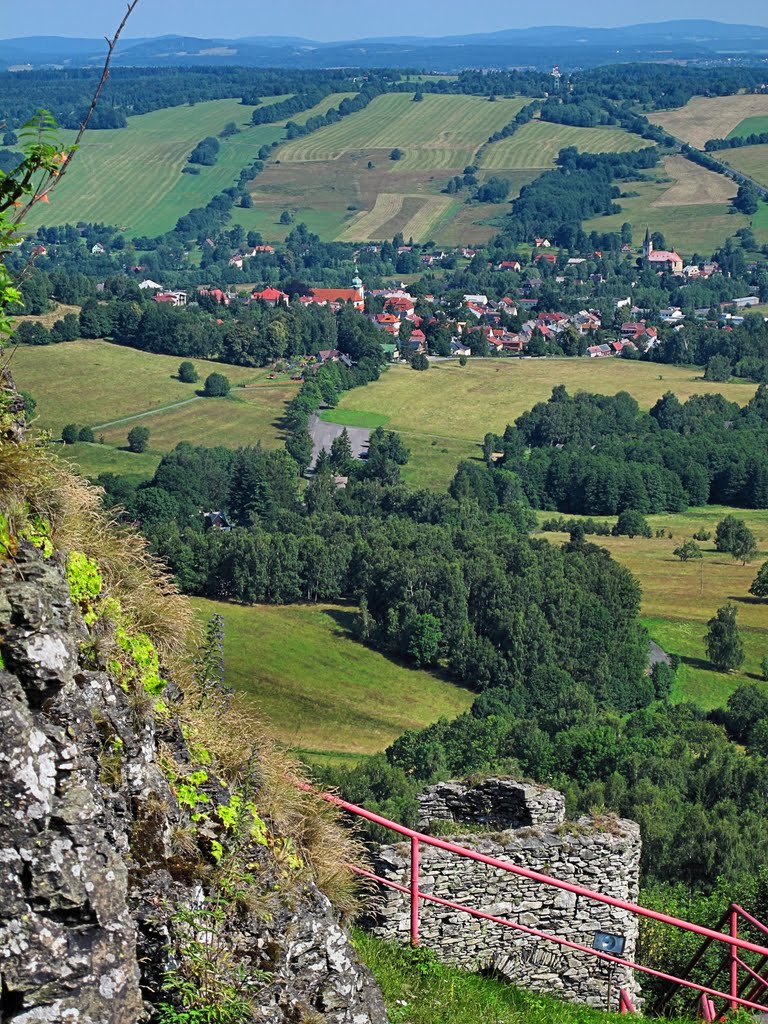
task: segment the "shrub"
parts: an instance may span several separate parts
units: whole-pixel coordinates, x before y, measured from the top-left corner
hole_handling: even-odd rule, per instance
[[[61,438],[64,444],[74,444],[79,440],[80,429],[77,424],[68,424],[62,429]]]
[[[92,428],[89,426],[85,426],[79,429],[78,439],[80,442],[93,443],[94,441],[94,434]]]
[[[207,397],[222,397],[227,395],[231,389],[231,384],[228,378],[222,374],[216,372],[211,374],[206,378],[204,386],[204,395]]]
[[[149,442],[150,432],[148,428],[141,426],[135,426],[129,433],[127,437],[128,447],[131,452],[138,453],[142,453],[147,450]]]
[[[188,383],[195,383],[199,381],[199,376],[194,365],[191,361],[185,360],[180,364],[178,372],[178,378],[181,382]]]

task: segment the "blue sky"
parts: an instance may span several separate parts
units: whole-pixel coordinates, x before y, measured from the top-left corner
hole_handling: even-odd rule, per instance
[[[368,0],[283,0],[279,3],[240,0],[140,0],[126,36],[154,36],[174,33],[208,37],[229,37],[267,35],[289,35],[322,40],[344,39],[386,35],[442,35],[549,24],[607,26],[681,18],[707,18],[745,24],[768,25],[768,5],[765,0],[734,0],[725,7],[719,0],[679,0],[673,7],[668,0],[646,0],[642,6],[622,0],[590,0],[589,4],[574,4],[572,0],[550,0],[546,5],[513,4],[506,0],[484,0],[474,4],[461,0]],[[110,32],[126,7],[123,0],[26,0],[21,6],[12,0],[0,0],[0,37],[31,35],[62,35],[95,38]]]

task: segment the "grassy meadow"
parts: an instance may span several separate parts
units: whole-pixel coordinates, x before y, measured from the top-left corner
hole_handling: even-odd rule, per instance
[[[29,391],[37,401],[35,428],[58,437],[64,425],[74,422],[92,427],[105,444],[79,444],[66,449],[66,455],[91,477],[103,472],[116,472],[136,478],[150,477],[161,455],[183,441],[207,445],[241,446],[259,443],[272,449],[283,439],[279,423],[285,404],[295,393],[297,384],[267,381],[268,370],[237,367],[194,358],[201,384],[183,384],[176,376],[181,358],[143,352],[103,341],[85,340],[43,347],[19,346],[12,354],[10,366],[19,387]],[[227,398],[201,398],[197,393],[210,372],[223,372],[235,386]],[[149,453],[139,456],[124,450],[128,431],[137,424],[150,429]]]
[[[483,153],[481,167],[490,171],[540,169],[552,168],[560,149],[574,145],[581,152],[600,153],[633,151],[650,146],[650,142],[620,128],[608,127],[591,128],[563,125],[537,120],[532,120],[520,128],[514,135],[488,146]]]
[[[206,621],[214,614],[222,614],[225,622],[225,666],[228,683],[252,696],[274,735],[312,761],[351,761],[382,750],[406,729],[424,726],[443,716],[453,718],[469,708],[473,693],[427,672],[405,667],[351,639],[349,632],[354,609],[337,605],[241,606],[196,599],[192,602],[201,621]]]
[[[725,162],[736,170],[753,179],[763,186],[768,187],[768,145],[763,144],[722,151],[717,155]],[[768,131],[768,123],[762,131]]]
[[[433,363],[427,373],[419,373],[406,366],[393,366],[376,382],[344,394],[338,408],[325,414],[327,419],[352,425],[376,427],[382,425],[401,432],[413,455],[403,474],[413,485],[445,489],[453,475],[458,459],[478,457],[483,437],[489,431],[502,432],[505,426],[539,401],[548,399],[554,385],[565,384],[571,393],[583,390],[610,395],[625,390],[635,397],[643,409],[649,409],[664,392],[672,390],[683,400],[697,393],[718,392],[744,405],[753,395],[757,385],[746,383],[717,384],[704,381],[699,368],[613,360],[561,359],[500,359],[470,360],[464,368],[456,361]]]
[[[614,557],[632,571],[642,588],[642,616],[651,636],[664,650],[681,658],[673,696],[677,700],[691,700],[707,710],[724,704],[729,694],[740,684],[761,682],[760,661],[768,652],[768,602],[753,599],[748,591],[760,565],[768,558],[768,510],[741,510],[715,506],[688,509],[685,513],[647,517],[653,532],[664,530],[664,536],[651,538],[605,537],[586,538],[608,549]],[[735,604],[746,655],[743,667],[734,673],[718,673],[708,664],[704,639],[708,621],[719,607],[730,601]],[[717,523],[728,513],[744,519],[757,538],[759,551],[754,561],[746,565],[714,550],[714,536]],[[711,540],[699,542],[704,558],[683,563],[673,555],[673,549],[702,529],[711,534]],[[549,539],[560,543],[568,538],[562,534],[543,534]],[[551,513],[539,513],[541,522]]]

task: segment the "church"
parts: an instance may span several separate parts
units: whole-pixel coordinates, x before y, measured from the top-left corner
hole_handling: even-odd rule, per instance
[[[643,263],[645,267],[649,267],[660,272],[666,272],[674,274],[681,274],[683,269],[683,259],[674,251],[654,250],[649,230],[647,226],[643,247]]]

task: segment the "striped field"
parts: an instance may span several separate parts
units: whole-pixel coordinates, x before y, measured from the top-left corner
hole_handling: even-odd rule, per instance
[[[168,108],[129,118],[126,129],[89,132],[69,171],[55,191],[48,206],[38,206],[29,217],[29,225],[75,223],[82,220],[115,224],[130,238],[136,235],[156,236],[172,229],[179,218],[195,207],[204,206],[218,192],[235,184],[240,171],[256,158],[260,147],[285,137],[285,120],[273,124],[254,126],[250,121],[254,106],[244,106],[234,98]],[[200,174],[182,174],[193,147],[206,136],[217,136],[229,121],[237,123],[241,133],[220,140],[220,153],[214,167],[198,167]],[[307,112],[295,116],[294,121],[302,123],[310,116],[328,111],[350,93],[332,95]],[[266,97],[265,105],[288,97]],[[62,133],[67,139],[74,133]]]
[[[281,149],[280,160],[284,162],[332,161],[351,151],[389,151],[398,147],[404,154],[402,160],[392,162],[393,170],[434,170],[463,167],[471,163],[478,148],[492,134],[510,121],[526,102],[525,98],[505,99],[492,103],[480,97],[426,94],[422,102],[414,102],[412,94],[398,93],[379,96],[367,108],[305,138],[295,140]]]
[[[597,153],[634,151],[652,144],[619,128],[607,127],[585,128],[534,120],[520,128],[513,136],[490,145],[483,154],[481,167],[488,170],[521,169],[541,169],[553,166],[559,151],[563,148],[574,146],[581,152]]]
[[[768,94],[743,94],[734,96],[710,97],[694,97],[683,107],[661,112],[654,112],[648,115],[650,120],[660,125],[672,135],[698,148],[702,148],[707,140],[714,138],[724,138],[739,127],[746,118],[768,118]]]
[[[372,210],[359,214],[337,238],[341,241],[364,241],[370,239],[389,239],[399,230],[405,237],[412,237],[417,241],[424,241],[433,236],[433,227],[449,214],[458,204],[448,196],[435,196],[380,193]]]

